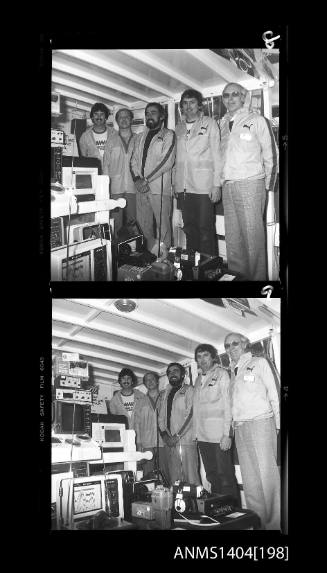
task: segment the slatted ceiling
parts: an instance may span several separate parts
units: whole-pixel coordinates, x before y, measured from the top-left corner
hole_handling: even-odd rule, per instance
[[[74,301],[67,299],[56,299],[56,303],[53,307],[53,314],[59,317],[61,313],[66,319],[68,315],[71,319],[86,319],[89,314],[94,312],[94,308],[90,298],[90,306],[85,305],[78,301]]]
[[[62,55],[57,55],[53,62],[53,67],[54,71],[61,70],[63,71],[67,70],[71,74],[73,70],[75,76],[82,77],[83,72],[85,75],[85,79],[96,84],[127,94],[133,98],[141,99],[146,95],[150,100],[161,95],[161,90],[158,91],[143,84],[142,79],[138,81],[133,81],[121,73],[116,73],[112,72],[108,63],[108,59],[102,60],[97,51],[93,61],[103,62],[103,67],[82,61],[76,58],[77,54],[75,50],[73,55],[72,53],[68,56],[64,54]]]
[[[66,79],[62,76],[56,75],[53,76],[54,79],[53,84],[54,91],[58,92],[63,96],[68,99],[78,100],[92,106],[95,101],[103,103],[110,106],[123,106],[130,107],[133,102],[132,98],[126,97],[117,92],[117,94],[111,90],[110,95],[103,87],[84,83],[71,78]]]
[[[68,321],[67,317],[71,312],[74,316],[76,325],[83,326],[88,322],[88,326],[92,326],[92,329],[97,330],[101,333],[105,332],[109,333],[114,331],[116,336],[129,337],[132,319],[132,326],[135,338],[151,345],[159,328],[161,332],[160,343],[160,348],[177,351],[185,352],[189,344],[189,333],[193,328],[194,323],[192,317],[185,314],[183,323],[176,326],[176,309],[170,307],[165,303],[158,300],[144,299],[138,301],[138,308],[133,312],[133,316],[120,313],[113,305],[102,313],[103,301],[96,301],[97,309],[92,308],[92,312],[99,310],[97,315],[89,319],[91,308],[88,301],[84,301],[84,305],[74,302],[63,300],[53,312],[53,316],[56,321],[61,320]],[[205,334],[206,321],[202,321],[198,328]]]
[[[82,343],[74,343],[66,342],[62,340],[62,345],[60,345],[60,350],[68,352],[77,352],[95,368],[105,370],[120,369],[126,366],[132,365],[139,370],[147,370],[150,364],[152,370],[160,372],[162,366],[162,361],[155,360],[151,357],[144,359],[133,353],[133,349],[131,347],[131,352],[117,352],[110,349],[103,350],[100,347],[90,350],[90,346]],[[166,356],[166,360],[170,358],[170,356]],[[181,359],[185,357],[180,354]]]
[[[268,336],[271,325],[271,319],[267,313],[260,313],[260,308],[264,305],[274,310],[278,320],[279,308],[279,301],[269,304],[268,299],[249,299],[250,307],[258,313],[257,317],[248,316],[244,319],[229,309],[222,308],[199,299],[134,299],[137,305],[136,311],[126,314],[118,311],[114,305],[115,299],[53,299],[53,352],[59,354],[64,351],[77,353],[89,363],[90,373],[95,383],[106,386],[110,394],[112,388],[116,388],[119,371],[124,367],[129,367],[135,372],[141,385],[144,373],[149,370],[154,370],[160,375],[164,374],[168,363],[174,361],[185,363],[193,359],[195,346],[202,341],[212,344],[222,351],[224,337],[231,330],[243,332],[253,341]]]
[[[65,323],[54,320],[52,320],[52,323],[53,335],[57,337],[68,337],[74,327],[73,323],[69,322]]]
[[[151,342],[154,338],[159,328],[161,335],[161,348],[167,347],[176,349],[183,348],[187,345],[190,330],[193,325],[190,317],[185,317],[185,322],[188,324],[178,325],[177,326],[173,318],[177,317],[175,311],[173,316],[170,321],[167,317],[158,321],[151,315],[143,316],[141,321],[136,318],[133,322],[133,329],[136,340],[141,340]],[[92,324],[96,326],[106,325],[114,328],[119,326],[128,331],[131,324],[129,319],[124,317],[116,316],[112,314],[106,316],[103,312]],[[152,321],[156,322],[154,325]]]
[[[215,341],[213,345],[222,350],[224,340],[226,332],[231,330],[243,332],[243,330],[251,329],[255,327],[255,329],[266,326],[266,321],[259,316],[253,317],[247,314],[246,321],[242,321],[241,313],[234,312],[230,311],[223,307],[215,306],[201,300],[197,300],[196,307],[193,303],[194,299],[167,299],[167,304],[175,307],[175,311],[182,308],[190,319],[193,331],[194,329],[194,320],[196,320],[197,327],[195,332],[193,332],[194,341],[198,340],[202,342],[204,337]],[[217,330],[217,324],[220,327]]]
[[[130,355],[136,355],[151,362],[154,360],[164,362],[170,358],[171,352],[163,350],[160,346],[161,336],[160,331],[152,343],[149,339],[144,342],[140,342],[135,336],[135,333],[130,333],[130,340],[113,334],[111,335],[104,333],[103,334],[84,328],[79,331],[78,333],[73,335],[73,339],[75,342],[88,344],[99,347],[112,349],[116,351],[120,349]],[[173,354],[184,354],[181,347],[178,352],[173,352]],[[59,335],[55,325],[54,330],[56,336]],[[70,334],[66,334],[65,339],[71,339]],[[187,353],[185,357],[189,356]]]
[[[84,78],[80,78],[77,76],[73,76],[69,74],[57,73],[53,73],[52,80],[57,86],[56,91],[60,92],[66,90],[67,88],[72,89],[76,89],[83,93],[87,94],[89,99],[93,102],[100,98],[108,103],[111,102],[115,105],[122,105],[130,107],[135,102],[139,100],[124,92],[123,93],[110,87],[109,90],[109,82],[103,83],[100,78],[98,84],[94,81],[88,81]]]
[[[55,50],[52,57],[53,89],[69,101],[76,95],[77,105],[83,109],[97,101],[102,101],[111,107],[127,106],[133,109],[144,107],[148,101],[178,101],[181,94],[186,88],[193,88],[202,92],[205,97],[220,94],[224,85],[230,81],[241,82],[249,89],[257,89],[262,87],[260,81],[241,71],[233,64],[212,51],[207,49],[195,50],[168,49],[156,50]]]
[[[196,77],[196,81],[204,87],[208,87],[217,81],[217,77],[223,81],[223,79],[217,73],[217,59],[216,62],[216,68],[215,72],[206,65],[199,66],[198,60],[187,50],[179,50],[162,49],[158,50],[151,50],[151,54],[161,60],[160,61],[165,62],[167,66],[182,70],[184,74],[190,78]],[[202,52],[207,52],[207,50],[202,50]]]
[[[194,67],[191,74],[187,73],[181,62],[184,54],[182,50],[173,51],[169,50],[171,56],[174,51],[173,59],[167,55],[166,59],[155,54],[156,50],[127,50],[123,53],[134,59],[134,67],[142,74],[148,74],[151,79],[168,87],[171,93],[174,94],[184,90],[185,86],[199,90],[202,87],[198,77],[197,72]]]
[[[128,58],[118,50],[62,50],[61,53],[67,54],[71,57],[78,60],[86,65],[90,64],[101,68],[107,71],[115,74],[119,77],[134,83],[156,91],[161,94],[165,94],[172,98],[172,94],[167,88],[164,83],[156,83],[151,76],[151,68],[148,66],[145,67],[145,73],[141,74],[137,71],[135,61]]]

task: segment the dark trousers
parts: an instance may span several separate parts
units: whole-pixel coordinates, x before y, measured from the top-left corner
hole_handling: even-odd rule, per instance
[[[153,454],[153,458],[150,460],[144,460],[140,463],[140,467],[143,471],[143,477],[145,478],[147,474],[156,470],[157,468],[161,473],[165,480],[169,483],[169,469],[167,457],[166,453],[166,449],[164,446],[160,446],[158,449],[155,447],[151,447],[143,448],[144,451],[151,451]]]
[[[184,225],[183,229],[186,236],[187,248],[196,251],[214,256],[217,255],[217,241],[215,223],[215,214],[214,205],[207,194],[205,195],[190,193],[178,193],[178,204],[182,211],[183,221]]]
[[[222,451],[219,443],[198,442],[199,449],[203,462],[207,479],[211,485],[211,492],[223,495],[230,495],[234,497],[238,506],[241,506],[240,494],[235,475],[234,466],[232,460],[231,449],[226,451]]]

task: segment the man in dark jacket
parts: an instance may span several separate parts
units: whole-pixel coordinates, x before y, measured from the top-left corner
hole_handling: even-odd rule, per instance
[[[165,110],[159,103],[154,102],[147,105],[145,111],[146,127],[144,131],[137,136],[131,161],[131,172],[137,190],[136,197],[136,209],[138,222],[147,241],[147,247],[150,251],[155,244],[154,223],[154,217],[157,229],[156,235],[158,242],[163,243],[169,249],[171,245],[171,225],[170,218],[172,206],[172,190],[171,181],[172,169],[175,159],[175,133],[163,126],[165,115]]]

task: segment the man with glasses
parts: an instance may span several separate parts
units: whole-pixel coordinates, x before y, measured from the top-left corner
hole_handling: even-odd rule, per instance
[[[220,122],[222,162],[223,201],[228,269],[240,275],[240,279],[254,281],[267,279],[266,237],[264,219],[268,191],[273,191],[277,177],[278,151],[270,123],[266,118],[250,110],[245,104],[247,89],[236,83],[230,83],[225,86],[222,94],[223,102],[228,111]]]
[[[253,356],[249,349],[249,340],[240,333],[229,333],[225,339],[225,348],[229,357],[231,369],[231,381],[232,413],[236,444],[247,507],[259,515],[263,529],[280,530],[280,475],[277,463],[277,435],[280,427],[279,410],[279,389],[276,384],[274,375],[266,358]]]
[[[196,347],[194,355],[199,369],[199,374],[194,385],[193,410],[193,428],[194,436],[197,441],[204,466],[207,480],[211,485],[211,493],[230,495],[234,497],[236,505],[240,506],[240,499],[231,452],[232,438],[232,420],[230,394],[230,379],[227,371],[217,364],[217,351],[211,344],[201,344]]]
[[[176,163],[173,172],[173,189],[182,213],[187,248],[214,256],[217,252],[217,239],[216,235],[214,203],[218,202],[221,198],[219,135],[218,127],[214,119],[204,115],[202,109],[202,94],[195,89],[187,89],[181,96],[180,107],[182,115],[182,121],[176,125],[177,148]]]

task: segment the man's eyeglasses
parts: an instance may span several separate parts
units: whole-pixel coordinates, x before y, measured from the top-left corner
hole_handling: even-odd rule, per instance
[[[225,99],[228,99],[231,95],[234,98],[240,96],[240,92],[236,91],[236,92],[225,93],[221,96]]]
[[[230,343],[225,343],[225,345],[224,345],[226,350],[228,350],[231,346],[236,347],[240,345],[240,341],[233,341]]]

